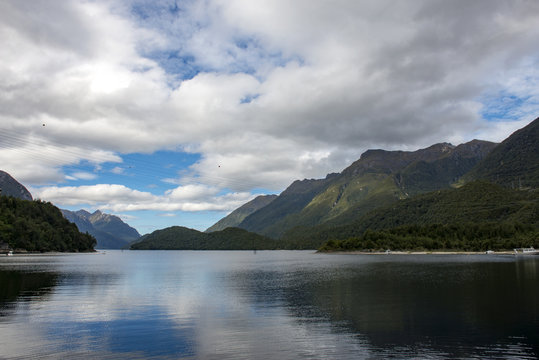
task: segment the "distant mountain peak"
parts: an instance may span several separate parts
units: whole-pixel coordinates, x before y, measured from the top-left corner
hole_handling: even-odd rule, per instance
[[[391,151],[379,149],[371,149],[366,151],[361,155],[359,160],[356,161],[343,171],[344,175],[353,176],[370,172],[380,172],[388,174],[398,172],[414,162],[420,161],[431,162],[438,160],[442,157],[452,153],[457,147],[449,143],[444,142],[432,145],[428,147],[414,151],[403,151],[399,150]]]
[[[61,211],[67,219],[76,224],[81,232],[88,232],[96,238],[97,242],[96,248],[121,248],[138,239],[140,235],[137,230],[125,223],[117,216],[104,213],[98,209],[92,213],[85,210],[81,210],[74,212],[66,210]]]
[[[75,214],[78,214],[76,215],[86,218],[90,218],[88,217],[92,214],[87,211],[82,209],[75,212]]]

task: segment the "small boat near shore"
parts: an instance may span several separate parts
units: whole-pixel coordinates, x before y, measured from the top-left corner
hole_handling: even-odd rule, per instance
[[[534,247],[530,247],[528,248],[515,248],[514,251],[515,255],[539,255],[539,251],[538,249],[534,249]]]

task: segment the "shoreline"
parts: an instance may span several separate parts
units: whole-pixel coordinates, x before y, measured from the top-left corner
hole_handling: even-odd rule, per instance
[[[479,251],[388,251],[390,252],[382,251],[371,252],[365,251],[326,251],[321,253],[343,255],[349,254],[352,255],[515,255],[514,251],[497,251],[493,252]]]
[[[0,253],[0,257],[10,257],[31,256],[59,256],[63,255],[80,254],[98,254],[101,252],[99,251],[75,252],[40,252],[20,251],[13,251],[13,252],[10,256],[6,253]]]

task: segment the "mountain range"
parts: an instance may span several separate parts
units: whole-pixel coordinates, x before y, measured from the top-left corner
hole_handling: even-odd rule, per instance
[[[498,144],[486,141],[475,140],[456,146],[446,143],[435,144],[427,148],[411,152],[403,151],[368,150],[356,161],[340,173],[327,175],[324,179],[307,179],[293,182],[288,188],[264,207],[256,209],[239,221],[227,217],[221,221],[244,229],[277,239],[283,236],[288,231],[298,226],[310,227],[322,224],[345,224],[378,207],[434,190],[449,188],[489,154]]]
[[[340,173],[332,173],[321,179],[296,180],[279,195],[260,196],[237,209],[204,232],[177,226],[156,231],[143,237],[134,229],[115,216],[99,212],[61,210],[63,216],[76,224],[80,232],[87,232],[97,238],[97,248],[122,248],[132,244],[132,249],[237,249],[318,248],[323,244],[328,249],[369,244],[385,244],[390,237],[393,245],[413,244],[419,236],[427,243],[412,246],[457,246],[468,249],[466,235],[475,237],[474,249],[492,244],[499,248],[515,245],[515,240],[539,247],[539,118],[515,132],[500,144],[479,140],[475,140],[456,146],[443,142],[415,151],[369,150]],[[8,195],[25,201],[33,199],[27,189],[8,174],[0,170],[0,183],[1,195]],[[3,196],[8,220],[16,200]],[[60,239],[53,245],[43,245],[41,249],[69,249]],[[26,228],[35,228],[35,236],[39,241],[41,230],[30,219]],[[439,236],[439,228],[454,232],[444,238],[428,238]],[[18,206],[37,213],[32,206]],[[4,229],[17,238],[9,225]],[[38,202],[37,206],[53,206]],[[338,245],[328,247],[329,241]],[[410,233],[415,240],[409,241]]]
[[[97,241],[96,249],[122,249],[140,238],[138,231],[124,222],[117,216],[104,213],[98,210],[93,213],[82,210],[74,212],[68,210],[60,209],[65,218],[77,225],[80,232],[87,232],[95,237]]]
[[[368,150],[356,161],[340,173],[327,175],[324,179],[307,179],[293,182],[288,188],[266,205],[260,208],[248,207],[242,213],[243,219],[231,216],[234,212],[219,222],[278,239],[292,247],[316,247],[333,236],[356,236],[369,228],[383,228],[408,224],[473,221],[493,222],[500,221],[522,221],[535,227],[539,225],[534,219],[539,218],[537,186],[539,182],[539,118],[515,132],[500,144],[478,140],[455,146],[445,142],[412,152],[400,151]],[[423,212],[408,212],[413,201],[419,201]],[[524,192],[510,192],[510,188]],[[391,218],[393,222],[379,221]],[[458,217],[459,209],[468,209],[462,211]],[[440,202],[441,194],[445,200]]]

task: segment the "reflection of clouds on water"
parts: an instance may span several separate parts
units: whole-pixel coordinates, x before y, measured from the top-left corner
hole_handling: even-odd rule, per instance
[[[176,296],[170,293],[162,297],[162,304],[167,306],[169,316],[179,322],[189,317],[193,318],[196,333],[197,357],[208,359],[214,358],[223,359],[259,358],[268,359],[282,359],[302,357],[315,358],[337,356],[347,351],[357,354],[368,354],[367,346],[361,349],[357,339],[346,337],[331,333],[331,326],[328,322],[302,321],[292,318],[283,301],[282,294],[276,292],[265,293],[271,282],[275,288],[282,272],[248,272],[245,277],[241,276],[245,272],[229,273],[224,272],[223,264],[213,263],[211,269],[198,277],[200,281],[188,290],[188,295]],[[270,282],[262,284],[258,282]]]
[[[61,274],[57,284],[46,301],[27,304],[22,315],[27,318],[4,330],[4,340],[14,345],[1,353],[7,356],[40,354],[44,358],[61,354],[63,358],[75,358],[83,353],[102,358],[112,358],[124,356],[131,358],[158,357],[237,358],[285,358],[301,356],[314,357],[322,355],[330,356],[347,349],[358,354],[357,340],[332,334],[328,322],[294,321],[283,305],[276,278],[270,273],[265,280],[257,273],[253,279],[234,275],[258,266],[251,259],[242,263],[245,253],[223,261],[217,253],[192,254],[186,253],[176,259],[165,256],[162,262],[151,261],[136,255],[121,264],[103,262],[108,257],[92,257],[89,265],[81,266],[76,258],[61,264]],[[22,333],[32,340],[33,346],[26,346],[19,341]],[[119,262],[123,260],[113,253],[110,258]],[[272,285],[274,292],[270,294],[265,293]]]
[[[106,256],[64,257],[55,266],[58,278],[46,297],[27,302],[17,302],[15,309],[0,321],[0,357],[87,358],[186,358],[217,359],[361,358],[406,357],[427,356],[433,358],[513,355],[522,358],[534,353],[535,332],[525,327],[537,325],[523,314],[499,313],[503,305],[535,312],[538,305],[532,303],[538,294],[534,288],[537,262],[513,262],[514,258],[483,262],[479,257],[428,258],[335,256],[288,252],[260,252],[256,255],[245,252],[109,252]],[[526,333],[529,338],[510,338]]]

